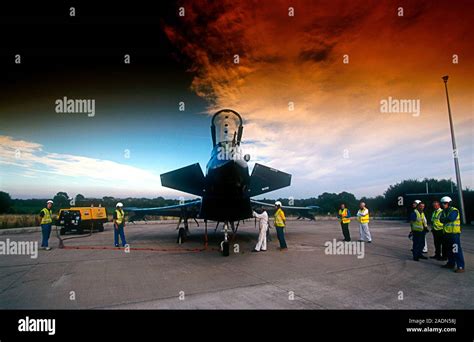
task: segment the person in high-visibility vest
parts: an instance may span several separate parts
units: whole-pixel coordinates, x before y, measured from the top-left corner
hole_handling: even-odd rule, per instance
[[[416,209],[419,203],[421,203],[421,201],[419,200],[414,200],[414,203],[413,201],[411,209],[409,212],[407,222],[410,223],[412,215]],[[424,242],[423,253],[428,253],[428,246],[426,238],[426,233]],[[410,239],[412,240],[412,232],[410,229],[409,238]],[[426,217],[425,218],[426,220]]]
[[[284,231],[286,223],[286,218],[284,213],[281,207],[282,205],[280,201],[276,201],[275,203],[275,207],[276,211],[274,215],[274,224],[277,232],[277,236],[280,244],[280,250],[282,251],[286,251],[287,249],[287,245],[286,243]]]
[[[53,201],[52,200],[48,200],[45,208],[42,209],[39,214],[41,221],[40,223],[42,232],[42,239],[41,248],[48,251],[52,249],[49,245],[49,240],[51,232],[53,220],[53,216],[52,211],[51,209],[53,205]]]
[[[434,241],[435,249],[435,254],[429,258],[432,258],[438,260],[443,261],[447,260],[447,254],[446,243],[443,242],[444,236],[444,224],[440,220],[441,215],[443,211],[440,206],[440,201],[433,201],[433,212],[431,218],[432,232]]]
[[[344,203],[341,203],[339,211],[337,216],[340,222],[344,238],[344,241],[351,241],[351,239],[349,230],[350,216],[351,218],[350,211],[346,208]]]
[[[412,247],[413,259],[415,261],[419,261],[419,259],[429,259],[423,255],[423,249],[425,241],[425,237],[427,229],[427,223],[424,212],[425,203],[419,202],[416,208],[410,216],[410,222],[411,230],[413,238],[413,249]]]
[[[366,207],[366,205],[364,202],[360,202],[359,208],[360,208],[357,213],[357,218],[359,222],[360,241],[364,241],[370,243],[372,242],[372,239],[368,224],[370,220],[369,215],[369,211]]]
[[[124,205],[120,202],[116,204],[116,209],[113,217],[114,227],[114,237],[115,247],[119,247],[119,235],[122,242],[122,246],[125,247],[127,244],[125,237],[124,231],[125,223],[125,213],[122,209]]]
[[[447,264],[442,266],[443,268],[454,269],[457,265],[456,273],[463,273],[465,270],[465,266],[462,248],[461,247],[461,234],[460,213],[458,209],[451,205],[452,199],[445,195],[440,201],[443,208],[443,211],[440,217],[440,221],[444,224],[443,228],[444,232],[444,239],[447,245],[447,255],[448,259]]]

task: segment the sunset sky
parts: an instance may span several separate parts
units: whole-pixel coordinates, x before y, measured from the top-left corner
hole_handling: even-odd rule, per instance
[[[474,6],[468,1],[220,1],[215,4],[203,0],[181,2],[168,6],[152,16],[145,16],[147,32],[138,45],[131,42],[108,47],[104,38],[99,48],[91,43],[64,49],[45,46],[22,49],[21,40],[8,44],[1,54],[1,70],[5,77],[1,80],[0,111],[0,189],[20,198],[50,197],[59,191],[88,196],[112,196],[178,197],[181,193],[161,187],[158,174],[197,162],[204,168],[211,152],[210,115],[220,108],[231,108],[242,114],[244,121],[243,149],[251,155],[251,163],[259,162],[292,174],[292,186],[266,195],[273,198],[281,196],[308,197],[327,192],[349,191],[360,197],[379,195],[390,185],[408,178],[455,178],[446,101],[442,76],[450,75],[448,82],[464,188],[474,186],[474,129],[473,116],[474,42],[473,38]],[[96,99],[96,116],[55,113],[54,100],[64,97]],[[381,112],[381,101],[390,99],[419,101],[420,113]],[[11,63],[18,50],[24,55],[22,66]],[[131,55],[131,65],[121,64],[124,52]],[[78,25],[100,21],[89,17]],[[105,17],[107,21],[119,26],[113,17]],[[179,102],[185,102],[185,111],[179,111]],[[97,24],[104,32],[112,28]],[[184,8],[185,16],[179,16],[180,7]],[[106,34],[93,32],[101,39]],[[69,24],[60,22],[65,31]]]

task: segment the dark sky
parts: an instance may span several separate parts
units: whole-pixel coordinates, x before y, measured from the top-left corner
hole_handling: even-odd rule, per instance
[[[0,10],[0,23],[2,31],[2,46],[0,50],[0,70],[2,74],[0,82],[2,100],[6,98],[13,100],[28,93],[30,103],[35,95],[40,97],[66,85],[66,92],[71,86],[71,79],[75,84],[75,90],[87,88],[106,88],[112,92],[115,86],[119,88],[124,84],[130,83],[134,85],[139,80],[145,89],[163,81],[155,76],[159,75],[168,80],[170,92],[187,87],[193,76],[186,73],[187,65],[183,56],[169,41],[163,31],[162,26],[175,20],[176,5],[169,2],[160,2],[153,6],[135,2],[125,5],[117,3],[107,6],[102,6],[70,2],[54,6],[39,2],[33,5],[20,1],[13,4],[2,3]],[[124,65],[122,57],[126,54],[131,54],[131,65]],[[22,65],[15,65],[13,56],[18,53],[22,58]],[[76,17],[69,17],[70,6],[76,6]]]

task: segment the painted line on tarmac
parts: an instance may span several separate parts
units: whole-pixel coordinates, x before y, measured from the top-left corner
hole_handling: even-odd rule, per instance
[[[169,252],[181,253],[186,252],[193,253],[209,251],[219,251],[218,248],[187,248],[183,249],[179,248],[163,248],[141,247],[130,247],[129,250],[141,251],[164,252],[168,253]],[[98,246],[65,246],[61,249],[89,250],[121,250],[125,247],[120,247]]]

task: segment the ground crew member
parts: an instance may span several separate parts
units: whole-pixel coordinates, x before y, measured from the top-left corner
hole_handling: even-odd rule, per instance
[[[451,205],[452,199],[445,195],[440,201],[443,208],[443,211],[440,217],[440,221],[445,225],[443,226],[444,232],[444,240],[446,241],[447,255],[448,259],[447,264],[442,266],[444,268],[454,269],[457,265],[456,273],[463,273],[465,270],[464,260],[460,238],[461,234],[460,215],[459,210]]]
[[[284,230],[286,222],[286,218],[284,213],[281,207],[282,205],[280,201],[276,201],[275,203],[275,207],[276,211],[274,217],[274,224],[277,232],[277,236],[280,244],[280,249],[281,251],[285,251],[287,250],[287,246],[284,233]]]
[[[344,238],[344,241],[351,241],[350,233],[349,231],[350,215],[350,211],[346,208],[344,203],[343,202],[340,206],[340,211],[339,209],[337,218],[338,217],[340,221],[341,226]]]
[[[269,225],[267,229],[267,233],[266,235],[267,241],[272,241],[272,240],[270,232],[270,227]]]
[[[420,200],[416,200],[412,203],[412,207],[410,213],[409,211],[407,222],[411,223],[411,218],[414,211],[417,207],[420,202],[421,204],[421,201]],[[427,246],[426,235],[425,238],[423,250],[423,253],[427,253],[428,251],[428,244]],[[409,239],[413,240],[412,239],[412,231],[410,231],[409,235]]]
[[[427,229],[427,224],[424,212],[424,203],[420,202],[417,207],[410,216],[410,220],[411,230],[413,238],[413,249],[412,247],[413,259],[415,261],[419,261],[419,259],[427,259],[427,257],[423,256],[423,251],[425,236]]]
[[[119,247],[119,235],[122,242],[122,245],[124,248],[127,243],[125,237],[124,231],[125,223],[125,214],[123,210],[122,211],[123,204],[120,202],[116,204],[116,209],[113,217],[114,227],[114,237],[115,247]]]
[[[360,241],[365,241],[371,244],[372,240],[372,239],[368,224],[369,222],[369,211],[366,207],[366,205],[364,202],[360,202],[360,208],[357,213],[357,218],[359,222]]]
[[[411,216],[414,211],[419,203],[422,201],[418,200],[414,200],[412,204],[411,208],[409,208],[407,218],[407,223],[410,223]],[[412,231],[410,230],[409,236],[408,236],[410,240],[413,240]],[[413,250],[414,249],[410,250],[413,251]]]
[[[257,244],[255,248],[252,252],[256,252],[265,251],[267,250],[267,237],[266,237],[268,226],[268,215],[266,211],[262,208],[258,208],[257,210],[253,212],[253,217],[257,218],[259,223],[259,235]]]
[[[48,199],[46,207],[41,210],[39,214],[41,218],[41,222],[40,222],[42,233],[42,238],[41,249],[46,250],[48,251],[52,249],[49,245],[49,240],[51,232],[53,219],[52,212],[53,201]]]
[[[433,201],[433,208],[434,210],[431,217],[432,231],[434,241],[435,249],[435,254],[429,258],[431,258],[442,261],[447,260],[447,256],[446,243],[443,241],[444,237],[444,224],[440,221],[440,217],[443,211],[440,207],[440,201]]]
[[[410,223],[411,214],[413,213],[417,206],[421,201],[419,200],[414,200],[411,206],[412,207],[408,209],[407,219],[407,223]]]

